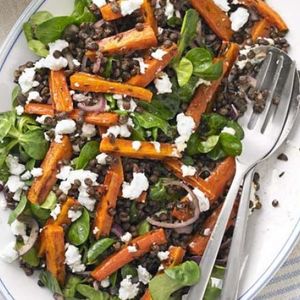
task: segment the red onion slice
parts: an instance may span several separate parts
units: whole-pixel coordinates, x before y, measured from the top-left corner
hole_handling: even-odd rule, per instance
[[[112,225],[111,232],[114,233],[119,239],[124,233],[124,232],[121,226],[115,223]]]
[[[81,110],[88,112],[104,112],[106,107],[106,101],[102,95],[100,97],[99,95],[99,100],[97,104],[90,106],[87,105],[83,103],[79,103],[78,106]]]

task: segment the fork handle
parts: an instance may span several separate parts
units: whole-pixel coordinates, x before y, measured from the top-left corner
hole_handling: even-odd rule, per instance
[[[205,291],[209,281],[217,256],[226,228],[229,218],[239,190],[240,185],[243,179],[249,168],[237,162],[236,173],[223,205],[222,209],[215,226],[203,256],[200,263],[201,275],[201,279],[199,283],[191,288],[188,294],[188,300],[202,300],[205,294]]]
[[[255,169],[252,169],[245,177],[244,183],[239,206],[233,237],[231,243],[230,250],[227,262],[226,270],[224,279],[223,284],[221,296],[220,300],[233,300],[237,299],[241,272],[243,254],[244,250],[245,238],[246,234],[247,224],[249,213],[249,201],[251,189],[251,186]]]

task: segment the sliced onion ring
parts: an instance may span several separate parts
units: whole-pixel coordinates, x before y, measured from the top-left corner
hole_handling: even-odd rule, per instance
[[[97,104],[90,106],[87,105],[83,103],[79,103],[78,106],[81,110],[88,112],[104,112],[105,110],[106,105],[106,101],[102,95],[100,97],[99,95],[99,100]]]
[[[147,218],[147,221],[152,225],[159,227],[173,229],[183,228],[187,226],[191,225],[198,220],[200,213],[199,203],[197,198],[193,191],[185,184],[179,181],[171,180],[166,180],[162,181],[165,186],[174,185],[176,185],[181,187],[187,191],[191,198],[194,206],[194,216],[188,220],[183,222],[173,223],[163,222],[157,221],[153,219],[150,217]]]
[[[23,246],[18,249],[18,253],[20,256],[26,254],[34,245],[37,240],[39,232],[39,226],[36,220],[35,220],[31,217],[25,216],[23,216],[19,218],[21,222],[25,223],[31,229],[29,237],[27,241]]]

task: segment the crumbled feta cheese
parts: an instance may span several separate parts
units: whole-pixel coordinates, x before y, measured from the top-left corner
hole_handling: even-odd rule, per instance
[[[96,159],[98,164],[102,165],[106,165],[107,164],[107,160],[105,159],[109,156],[105,153],[100,153],[102,154],[97,155]]]
[[[34,80],[35,74],[35,68],[26,68],[23,72],[19,78],[18,82],[21,88],[22,92],[22,93],[26,93],[34,87],[37,87],[39,84],[39,82]]]
[[[6,159],[6,164],[9,170],[10,174],[15,175],[19,175],[23,173],[26,169],[24,165],[19,163],[19,158],[10,154],[9,154]]]
[[[208,211],[210,207],[210,203],[208,199],[202,191],[201,192],[198,188],[194,188],[196,189],[193,189],[193,192],[197,198],[199,202],[200,211],[203,212]],[[191,201],[191,198],[189,194],[189,198]]]
[[[134,172],[133,175],[133,179],[130,183],[124,182],[122,188],[122,196],[129,199],[133,200],[138,198],[142,193],[142,192],[147,191],[149,187],[149,183],[147,178],[144,173],[138,173]]]
[[[141,144],[142,145],[140,141],[133,141],[132,144],[132,148],[136,151],[137,151],[141,148]]]
[[[93,0],[92,2],[100,8],[105,5],[106,5],[106,0]]]
[[[167,0],[166,2],[165,11],[165,15],[167,18],[168,19],[172,18],[174,14],[175,11],[174,6],[170,1],[171,0]]]
[[[160,36],[163,32],[165,30],[161,27],[158,27],[158,33]],[[157,3],[159,2],[158,0]]]
[[[57,135],[55,135],[55,137],[54,142],[60,144],[58,143],[62,143],[63,135],[59,134]]]
[[[237,65],[239,69],[243,70],[246,66],[248,62],[252,65],[255,65],[260,63],[265,59],[266,55],[266,51],[263,51],[259,45],[254,47],[249,46],[245,46],[245,48],[241,50],[240,51],[240,56],[244,56],[247,58],[245,59],[236,61],[236,65]],[[251,50],[252,51],[256,54],[255,55],[254,57],[250,59],[248,56],[248,54]]]
[[[234,31],[238,31],[246,24],[248,20],[250,15],[247,9],[242,7],[240,7],[230,15],[231,25],[232,30]]]
[[[62,166],[60,169],[60,171],[56,176],[57,179],[65,180],[69,177],[71,170],[72,172],[72,167],[70,166]]]
[[[19,114],[19,116],[23,114],[24,112],[24,107],[20,105],[16,106],[15,109],[18,116]]]
[[[16,241],[13,241],[11,242],[3,248],[1,250],[0,255],[0,259],[8,263],[11,263],[17,259],[19,255],[15,248],[16,246]]]
[[[162,61],[161,60],[163,59],[164,55],[168,54],[167,53],[166,51],[159,48],[156,51],[151,53],[151,55],[154,59]]]
[[[68,212],[68,218],[71,219],[71,222],[74,222],[81,217],[82,213],[83,212],[79,210],[75,210],[71,209]]]
[[[229,127],[224,127],[222,131],[220,132],[222,133],[226,133],[231,135],[235,135],[236,133],[236,132],[233,128]]]
[[[73,94],[73,97],[72,97],[74,101],[79,102],[84,102],[89,99],[89,97],[85,95],[80,93],[81,94]]]
[[[64,120],[58,121],[56,126],[55,129],[55,134],[58,135],[67,134],[71,134],[76,131],[76,122],[74,120],[70,119],[66,119]]]
[[[52,210],[50,214],[54,220],[56,220],[61,211],[61,206],[58,202],[58,204],[56,204],[55,208]]]
[[[7,202],[5,196],[3,192],[0,192],[0,209],[5,210],[7,207]]]
[[[157,255],[160,260],[160,261],[164,261],[168,259],[170,252],[168,251],[159,251],[157,254]]]
[[[128,246],[127,248],[129,253],[132,253],[137,252],[137,249],[135,245],[131,245],[133,246]]]
[[[43,175],[43,169],[41,168],[33,168],[31,171],[32,176],[35,177],[39,177]]]
[[[139,291],[139,287],[138,289],[139,283],[133,284],[131,280],[132,276],[131,275],[127,275],[126,278],[121,281],[120,286],[119,292],[118,297],[119,295],[120,300],[123,300],[132,299],[136,297]]]
[[[7,186],[9,191],[13,193],[17,192],[18,190],[23,188],[25,184],[23,181],[21,181],[19,176],[13,175],[12,176],[11,175],[6,183],[6,187]]]
[[[68,42],[64,40],[59,39],[55,41],[56,42],[50,43],[48,44],[49,48],[49,53],[53,55],[55,51],[63,52],[61,51],[63,50],[69,46],[69,43]]]
[[[230,7],[227,0],[214,0],[214,2],[219,8],[225,12],[228,12],[230,9]]]
[[[104,279],[100,282],[100,286],[103,288],[108,288],[110,286],[110,282],[109,277],[108,277]]]
[[[90,138],[96,135],[97,131],[96,133],[96,127],[94,125],[90,124],[84,123],[82,127],[82,136],[86,138]]]
[[[206,236],[208,236],[212,233],[211,232],[210,228],[206,228],[203,233],[205,237]]]
[[[117,102],[118,107],[121,111],[125,111],[134,112],[137,107],[137,105],[135,101],[131,99],[130,100],[129,104],[130,104],[129,108],[127,109],[124,108],[124,101],[122,99],[118,99]]]
[[[195,168],[191,166],[182,165],[181,167],[182,175],[183,177],[190,176],[194,176],[196,173],[196,168]]]
[[[93,234],[95,235],[100,231],[98,227],[95,227],[93,230]]]
[[[10,226],[11,228],[12,233],[17,236],[26,236],[26,226],[25,224],[21,222],[16,219]]]
[[[78,67],[82,64],[76,59],[74,59],[72,60],[74,65],[76,66],[74,67]]]
[[[123,96],[120,94],[113,94],[113,98],[116,100],[123,100]]]
[[[42,97],[41,97],[39,92],[37,91],[31,91],[30,93],[29,91],[28,97],[26,102],[28,103],[32,101],[40,102],[42,101]]]
[[[158,271],[163,271],[164,270],[164,266],[165,265],[161,264],[158,269]]]
[[[143,3],[143,0],[121,0],[119,4],[120,6],[122,16],[130,15],[131,14],[136,10],[140,8]]]
[[[190,137],[194,131],[194,129],[196,125],[192,117],[184,115],[184,113],[179,113],[176,118],[177,122],[177,130],[179,134],[179,136],[175,141],[176,146],[179,152],[183,152],[187,146],[187,143]]]
[[[169,77],[166,73],[162,72],[161,71],[158,75],[158,76],[154,81],[155,86],[157,90],[157,94],[173,93],[172,92],[172,82],[171,82]]]
[[[41,124],[45,124],[46,117],[47,118],[53,118],[51,116],[47,115],[41,115],[43,116],[39,116],[36,118],[36,122],[40,123]]]
[[[212,85],[211,84],[211,81],[205,80],[201,78],[200,78],[197,83],[196,85],[197,87],[202,84],[208,86]]]
[[[138,278],[140,282],[141,282],[145,285],[147,285],[151,279],[152,277],[152,276],[148,271],[147,269],[140,265],[139,265],[137,270],[138,272]]]
[[[127,124],[119,125],[112,126],[108,128],[106,133],[102,136],[104,137],[108,136],[111,134],[116,137],[117,137],[120,135],[122,137],[130,137],[131,133],[129,129],[129,125],[130,127],[134,127],[134,124],[131,118],[129,118],[127,122]]]
[[[146,69],[149,67],[149,64],[145,64],[144,59],[140,57],[141,58],[135,58],[133,59],[139,62],[140,72],[141,74],[145,74]]]
[[[121,241],[125,243],[128,243],[132,238],[132,237],[131,233],[127,232],[125,234],[120,237]]]
[[[155,149],[155,151],[159,153],[160,152],[160,148],[161,146],[159,142],[153,141],[152,140],[151,145],[152,143]]]
[[[65,260],[65,264],[67,264],[69,266],[73,273],[82,272],[85,270],[85,265],[81,263],[81,255],[78,248],[72,245],[68,244],[66,245]]]
[[[30,171],[26,171],[25,173],[21,175],[21,180],[25,181],[31,179],[32,175]]]

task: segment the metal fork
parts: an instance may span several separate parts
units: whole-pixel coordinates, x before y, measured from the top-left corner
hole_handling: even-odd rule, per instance
[[[270,153],[278,141],[287,117],[290,105],[294,82],[296,67],[294,62],[286,61],[281,53],[276,49],[272,47],[267,50],[267,55],[257,77],[258,89],[269,91],[265,109],[263,113],[259,115],[249,109],[240,121],[245,131],[245,137],[243,141],[243,151],[242,155],[236,158],[236,173],[223,205],[221,212],[200,263],[201,273],[201,279],[199,283],[190,289],[188,296],[188,300],[202,300],[222,241],[225,231],[226,226],[230,216],[240,185],[243,180],[245,175],[261,161],[264,157]],[[276,94],[281,98],[276,108],[273,104],[273,98]]]
[[[254,167],[245,177],[241,196],[240,203],[233,235],[224,278],[221,296],[221,300],[232,300],[237,299],[242,267],[246,231],[249,212],[249,201],[252,182],[255,169]],[[264,159],[265,160],[274,154],[287,138],[291,130],[292,129],[299,114],[299,96],[300,92],[299,75],[297,72],[294,79],[294,85],[293,89],[292,100],[289,111],[288,116],[281,135],[277,143],[273,149]],[[288,55],[284,53],[281,54],[287,57],[284,59],[290,59]]]

